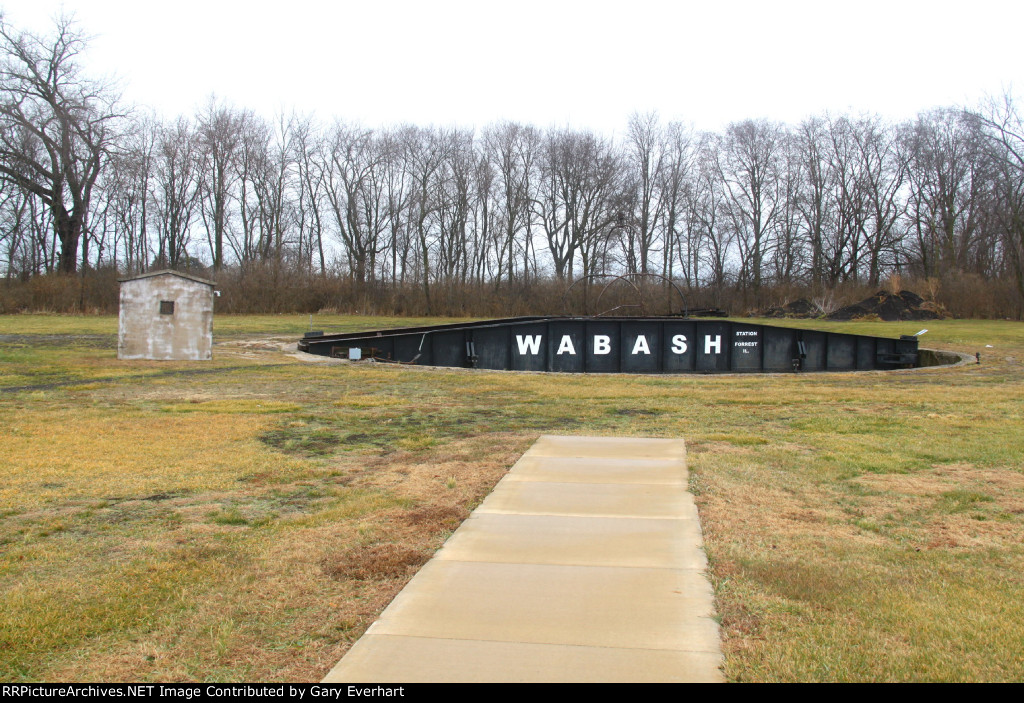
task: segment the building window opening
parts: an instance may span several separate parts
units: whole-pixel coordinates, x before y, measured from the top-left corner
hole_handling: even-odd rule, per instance
[[[175,304],[174,301],[160,301],[160,315],[174,315],[174,308]]]

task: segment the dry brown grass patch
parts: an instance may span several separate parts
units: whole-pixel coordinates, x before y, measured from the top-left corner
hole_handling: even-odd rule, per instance
[[[1019,543],[1020,528],[1014,517],[1024,513],[1024,474],[1010,469],[977,467],[971,464],[961,463],[937,466],[930,470],[904,474],[867,475],[856,478],[853,482],[869,489],[872,493],[861,498],[860,509],[865,515],[875,519],[897,517],[901,520],[917,517],[921,524],[916,540],[928,549],[1014,546]]]
[[[432,531],[455,530],[470,513],[465,507],[458,505],[429,505],[404,512],[402,516],[410,525],[427,528]]]
[[[964,488],[965,486],[995,489],[1000,492],[1024,490],[1024,473],[1010,469],[978,467],[970,464],[952,464],[936,466],[931,470],[905,474],[869,474],[858,477],[855,481],[874,490],[921,496],[937,495],[945,491]]]
[[[428,560],[430,556],[427,552],[392,543],[364,545],[351,548],[334,557],[328,557],[324,563],[324,572],[332,578],[339,579],[349,578],[361,581],[411,576],[417,568]]]
[[[752,612],[743,603],[734,603],[721,614],[721,624],[727,639],[740,641],[732,644],[734,649],[738,643],[741,648],[745,640],[759,637],[763,622],[760,616]]]
[[[346,480],[353,486],[384,487],[402,496],[407,496],[419,502],[438,504],[459,504],[471,509],[488,494],[498,480],[536,438],[535,434],[492,433],[452,441],[437,448],[421,452],[396,451],[382,456],[363,456],[344,461]]]
[[[1019,546],[1020,529],[1017,524],[991,520],[978,520],[975,516],[961,515],[950,515],[930,520],[926,527],[929,537],[926,548],[965,548],[1008,547]]]
[[[725,481],[719,476],[719,489],[715,493],[699,496],[699,508],[705,532],[713,534],[728,534],[740,542],[750,539],[760,539],[758,535],[769,535],[778,540],[840,540],[873,543],[880,539],[877,535],[859,530],[849,522],[849,516],[831,493],[813,488],[806,488],[799,492],[771,486],[762,486],[756,491],[744,490],[741,482]]]

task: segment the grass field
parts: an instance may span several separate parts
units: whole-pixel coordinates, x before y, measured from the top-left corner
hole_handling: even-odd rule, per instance
[[[0,681],[113,680],[145,681],[318,680],[338,660],[393,596],[540,433],[685,437],[723,629],[727,677],[737,680],[1022,680],[1024,669],[1024,324],[1008,322],[946,321],[928,323],[922,346],[982,354],[981,365],[882,373],[675,377],[550,375],[300,362],[280,348],[309,328],[309,316],[218,316],[213,362],[121,362],[116,359],[116,317],[0,316]],[[917,332],[921,323],[794,323],[885,336]],[[312,325],[331,332],[424,321],[320,316]]]

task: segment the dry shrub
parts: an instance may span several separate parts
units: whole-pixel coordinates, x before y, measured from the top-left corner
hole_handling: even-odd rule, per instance
[[[217,311],[227,313],[260,314],[294,312],[314,313],[324,308],[336,306],[349,313],[348,306],[339,304],[351,295],[352,284],[347,279],[335,275],[321,276],[295,271],[286,266],[272,263],[259,264],[251,263],[243,267],[226,268],[216,274],[215,279],[221,295],[217,302]]]
[[[195,269],[192,273],[215,279],[221,296],[216,303],[217,312],[246,314],[331,312],[362,315],[506,317],[524,315],[595,314],[615,308],[625,315],[676,313],[684,309],[721,308],[737,316],[803,298],[839,308],[876,294],[880,286],[857,281],[842,282],[829,288],[796,283],[765,285],[757,292],[732,285],[687,288],[682,281],[675,281],[683,296],[659,279],[636,278],[606,286],[612,277],[579,284],[565,297],[571,281],[552,278],[479,283],[454,281],[441,283],[374,281],[357,282],[340,269],[332,270],[323,275],[296,267],[293,263],[268,261],[228,267],[214,274],[207,269]],[[23,312],[82,313],[117,313],[119,291],[118,276],[125,274],[108,265],[75,275],[49,274],[0,280],[0,314]],[[907,290],[920,294],[942,311],[964,318],[1021,318],[1024,314],[1024,300],[1011,277],[989,279],[973,274],[953,273],[941,278],[911,278],[894,273],[883,283],[890,291]]]
[[[886,280],[884,286],[887,291],[893,295],[897,295],[904,290],[903,279],[900,273],[893,272]]]
[[[811,301],[822,313],[826,315],[830,314],[839,308],[833,291],[826,290],[822,294],[811,299]]]
[[[691,307],[719,307],[735,315],[746,314],[757,315],[773,305],[780,306],[801,299],[807,299],[826,313],[860,301],[877,293],[878,287],[863,282],[847,281],[825,287],[796,284],[779,284],[762,287],[761,291],[755,295],[752,290],[725,290],[714,293],[708,290],[698,290],[689,294],[692,298]]]
[[[772,297],[762,296],[762,300],[767,303],[770,302],[775,305],[782,306],[794,300],[808,297],[808,291],[806,286],[792,283],[788,284],[778,284],[771,286],[768,290],[768,295]]]
[[[111,267],[104,267],[73,275],[57,273],[38,275],[24,280],[8,278],[0,282],[0,314],[28,312],[110,314],[117,313],[119,296],[118,271]]]
[[[979,319],[1020,318],[1024,307],[1019,291],[1010,279],[988,280],[976,274],[955,274],[943,278],[940,286],[936,291],[935,302],[939,303],[956,317],[960,318]]]
[[[391,543],[364,545],[351,548],[334,557],[328,557],[323,564],[324,571],[329,576],[336,579],[375,580],[408,576],[429,559],[429,553]]]

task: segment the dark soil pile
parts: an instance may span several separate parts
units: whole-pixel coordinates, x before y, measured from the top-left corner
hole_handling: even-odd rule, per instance
[[[861,318],[877,318],[886,321],[921,320],[939,319],[943,317],[933,304],[925,301],[918,295],[909,291],[901,291],[897,294],[880,291],[874,295],[859,302],[839,309],[827,316],[829,320],[846,321]]]
[[[762,312],[761,316],[773,318],[805,318],[818,317],[822,314],[822,310],[816,305],[810,301],[804,298],[790,302],[783,306],[770,308]]]

